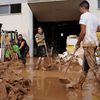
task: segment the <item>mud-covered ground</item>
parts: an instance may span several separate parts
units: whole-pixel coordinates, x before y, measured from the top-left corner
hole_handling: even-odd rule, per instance
[[[0,64],[0,100],[33,100],[29,98],[33,97],[31,95],[32,80],[30,72],[30,69],[24,68],[24,67],[21,63],[21,61],[12,61],[8,62],[5,62]]]
[[[27,62],[26,67],[23,66],[21,62],[22,61],[13,61],[0,64],[0,100],[100,100],[100,86],[95,79],[95,78],[92,72],[90,70],[88,76],[83,86],[83,90],[73,89],[66,88],[66,84],[62,83],[59,79],[67,78],[69,80],[74,83],[77,82],[81,73],[82,66],[80,66],[77,62],[73,60],[70,65],[69,69],[64,77],[64,73],[66,69],[68,66],[63,64],[55,63],[55,60],[51,58],[45,58],[45,62],[44,65],[39,64],[40,69],[38,70],[35,69],[36,61],[37,63],[37,58],[32,58],[34,59],[27,59]],[[49,70],[45,71],[40,68],[44,66],[46,67],[48,66],[50,67]],[[98,69],[98,77],[100,81],[100,72]]]
[[[82,66],[81,66],[75,61],[73,59],[70,65],[69,69],[66,74],[64,78],[64,73],[66,69],[69,66],[62,64],[54,64],[52,65],[54,68],[53,67],[51,71],[44,71],[40,70],[38,71],[34,71],[33,82],[33,91],[34,99],[32,100],[100,100],[100,86],[96,80],[92,72],[90,70],[89,73],[85,82],[83,86],[83,89],[81,90],[76,89],[72,89],[66,88],[66,84],[61,83],[59,80],[60,79],[66,79],[66,78],[72,82],[73,83],[77,83],[81,73]],[[100,72],[98,69],[98,77],[100,81]],[[47,65],[53,60],[47,59],[45,61],[47,60],[48,64]],[[35,63],[37,59],[34,59]],[[54,60],[53,61],[54,63]]]

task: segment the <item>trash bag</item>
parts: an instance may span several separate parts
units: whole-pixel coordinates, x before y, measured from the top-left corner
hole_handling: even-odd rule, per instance
[[[6,58],[10,58],[11,56],[11,54],[9,50],[5,50],[4,57]]]
[[[19,57],[20,59],[21,57],[21,55],[20,50],[18,45],[13,45],[12,47],[13,51],[17,53]]]

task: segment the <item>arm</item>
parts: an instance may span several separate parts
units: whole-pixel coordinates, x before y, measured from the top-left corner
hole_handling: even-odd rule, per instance
[[[78,41],[76,46],[77,50],[80,46],[81,41],[83,40],[86,33],[86,25],[81,24],[81,31],[79,35]]]
[[[42,39],[36,38],[36,42],[38,43],[43,41],[45,39]]]
[[[23,45],[24,47],[25,41],[24,41],[20,44],[22,45],[18,48],[21,49],[22,49]]]

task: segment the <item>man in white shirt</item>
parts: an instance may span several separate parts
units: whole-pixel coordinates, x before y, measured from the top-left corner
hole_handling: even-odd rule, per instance
[[[80,46],[81,40],[82,42],[82,43],[84,51],[84,60],[83,71],[80,77],[78,84],[73,85],[74,88],[82,89],[82,86],[85,80],[89,70],[90,69],[92,70],[96,78],[97,78],[96,75],[96,61],[95,52],[96,46],[100,45],[99,44],[96,34],[98,28],[100,28],[100,24],[97,17],[89,12],[89,3],[86,1],[84,1],[80,3],[80,12],[83,14],[80,16],[80,20],[79,23],[81,27],[81,32],[80,32],[78,41],[76,46],[77,50]]]

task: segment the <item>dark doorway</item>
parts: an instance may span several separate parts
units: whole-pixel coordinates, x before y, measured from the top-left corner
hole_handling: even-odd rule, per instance
[[[80,31],[80,27],[79,26],[78,21],[70,21],[56,22],[38,22],[34,16],[34,22],[35,20],[34,25],[34,38],[35,36],[35,35],[37,32],[36,30],[38,26],[42,26],[43,29],[45,33],[45,36],[48,49],[50,50],[51,47],[53,47],[53,53],[64,53],[62,52],[66,51],[66,40],[68,35],[78,35]],[[37,54],[36,51],[37,53],[37,48],[36,50],[37,46],[35,40],[35,37],[34,39],[34,56],[38,55]]]

